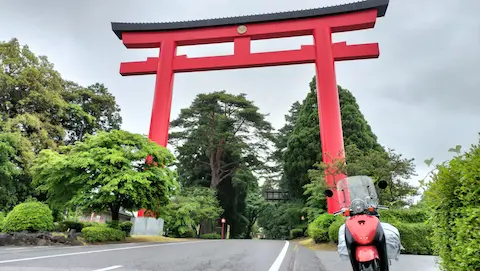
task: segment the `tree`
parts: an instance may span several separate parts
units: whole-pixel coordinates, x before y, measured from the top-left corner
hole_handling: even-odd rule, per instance
[[[180,130],[171,133],[170,137],[178,152],[178,158],[181,164],[188,164],[193,161],[207,165],[210,169],[210,187],[215,188],[223,181],[233,175],[243,164],[253,169],[260,169],[263,164],[260,153],[268,151],[267,144],[271,137],[271,125],[265,119],[265,115],[258,112],[258,108],[250,101],[246,99],[245,94],[233,95],[222,91],[206,94],[199,94],[189,108],[182,109],[179,117],[171,122],[172,129]]]
[[[13,39],[8,42],[0,42],[0,113],[5,124],[4,130],[10,132],[18,132],[30,140],[36,153],[45,148],[54,148],[63,141],[64,132],[61,122],[63,116],[68,105],[61,96],[62,86],[62,80],[58,72],[53,69],[53,65],[48,61],[46,57],[37,57],[29,50],[28,46],[21,47],[17,39]]]
[[[297,198],[302,198],[303,192],[303,186],[309,183],[308,172],[309,169],[314,169],[314,164],[322,160],[322,154],[320,138],[317,100],[316,85],[315,76],[310,83],[310,91],[303,102],[293,129],[288,140],[287,148],[284,153],[284,167],[285,181],[282,185],[287,188],[291,196]],[[373,149],[381,150],[381,146],[376,142],[376,138],[360,111],[355,99],[349,91],[339,86],[338,89],[341,109],[342,125],[345,145],[354,144],[363,152]]]
[[[31,146],[26,139],[17,134],[5,133],[0,133],[0,210],[10,211],[17,203],[24,201],[29,196],[29,170],[33,157],[33,153],[31,150]]]
[[[20,46],[18,40],[13,39],[8,42],[0,42],[0,115],[5,123],[4,131],[20,132],[31,141],[36,153],[47,148],[54,149],[65,143],[72,143],[83,138],[86,133],[94,134],[98,131],[109,131],[113,129],[119,129],[121,124],[120,110],[114,98],[102,84],[97,83],[85,88],[69,81],[65,81],[55,69],[53,64],[44,56],[37,57],[27,46]]]
[[[144,136],[114,129],[111,133],[100,132],[95,136],[90,135],[85,137],[83,142],[78,141],[74,144],[60,148],[60,153],[50,150],[43,150],[35,160],[33,168],[33,181],[40,191],[47,193],[49,203],[53,205],[64,204],[68,207],[88,208],[94,211],[102,211],[108,209],[112,212],[112,220],[118,220],[120,208],[124,208],[128,210],[137,210],[141,208],[145,208],[156,211],[162,206],[166,206],[170,198],[178,188],[175,171],[168,168],[174,161],[174,157],[166,148],[159,146]],[[145,159],[149,154],[152,158],[152,164],[147,164]]]
[[[28,196],[34,196],[41,200],[45,199],[43,194],[32,194],[30,172],[29,167],[34,155],[45,149],[58,151],[61,146],[81,140],[86,133],[94,134],[99,131],[104,130],[119,129],[121,122],[118,108],[114,98],[102,84],[95,84],[87,88],[82,87],[74,83],[64,80],[45,56],[37,56],[26,46],[21,46],[16,38],[6,42],[0,42],[0,132],[12,135],[16,139],[19,152],[11,162],[20,167],[23,173],[13,182],[20,185],[21,189],[11,190],[13,194],[9,194],[12,199],[16,198],[22,201]],[[17,155],[26,155],[21,158]]]
[[[187,187],[182,189],[180,193],[172,198],[168,205],[162,211],[164,214],[164,218],[167,224],[169,235],[182,237],[187,236],[195,231],[195,227],[203,220],[211,220],[218,219],[223,211],[216,197],[216,191],[213,189],[202,187]]]
[[[259,192],[260,191],[253,192],[253,191],[248,193],[245,201],[246,203],[246,208],[243,217],[247,223],[247,232],[249,233],[248,238],[252,238],[253,229],[260,215],[264,212],[267,207],[267,203]]]
[[[114,97],[103,84],[96,83],[86,88],[82,87],[75,83],[68,81],[64,82],[64,90],[62,93],[63,98],[71,105],[69,112],[73,112],[69,118],[64,121],[64,125],[67,130],[67,134],[66,143],[73,143],[79,140],[81,141],[86,134],[95,134],[99,131],[108,131],[120,129],[122,121],[120,114],[120,109],[116,102]]]

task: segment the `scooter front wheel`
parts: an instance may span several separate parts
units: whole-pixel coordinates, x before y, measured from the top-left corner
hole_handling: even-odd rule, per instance
[[[374,260],[369,262],[359,263],[359,270],[362,271],[381,271],[380,263],[379,263],[378,259],[376,259]]]

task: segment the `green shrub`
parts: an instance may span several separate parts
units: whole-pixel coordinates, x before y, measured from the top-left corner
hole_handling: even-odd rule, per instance
[[[452,159],[447,163],[437,166],[437,172],[430,183],[428,189],[425,194],[426,203],[432,211],[432,217],[429,222],[433,229],[432,241],[435,251],[440,255],[440,262],[444,270],[453,271],[473,271],[480,270],[480,257],[479,253],[480,241],[480,199],[479,195],[480,187],[480,145],[473,145],[469,151]]]
[[[396,227],[399,231],[401,238],[401,242],[405,250],[401,252],[407,254],[424,255],[431,255],[433,251],[432,246],[430,239],[432,232],[432,228],[424,223],[393,223],[392,225]]]
[[[211,233],[207,234],[204,234],[200,235],[200,238],[203,239],[221,239],[221,235],[216,233]]]
[[[120,231],[120,222],[117,220],[113,221],[115,220],[109,220],[111,221],[106,221],[106,225],[111,228],[115,229],[119,229]]]
[[[82,222],[84,226],[84,228],[87,227],[105,227],[106,225],[105,223],[93,222]]]
[[[290,231],[290,238],[292,239],[299,238],[304,236],[304,230],[300,228],[295,228]]]
[[[380,218],[381,222],[391,223],[391,224],[400,222],[405,223],[422,223],[426,222],[429,218],[429,214],[426,210],[416,209],[391,209],[387,210],[379,210]]]
[[[51,231],[53,228],[53,219],[52,212],[46,204],[40,202],[34,201],[29,201],[20,204],[14,207],[12,211],[8,214],[4,220],[3,231],[6,232],[16,232],[27,231],[31,232],[44,231]]]
[[[2,231],[4,219],[5,219],[5,216],[3,212],[0,212],[0,232]]]
[[[335,216],[334,216],[330,214],[326,213],[317,217],[313,222],[308,225],[308,235],[316,242],[314,243],[327,242],[329,241],[329,233],[328,229],[331,224],[335,221]]]
[[[339,229],[345,222],[345,217],[341,216],[337,216],[334,222],[329,225],[328,231],[329,241],[333,242],[338,244],[338,235]]]
[[[125,233],[127,237],[130,236],[131,230],[133,226],[133,223],[129,221],[125,221],[125,222],[120,223],[120,231],[121,229]]]
[[[72,230],[72,229],[76,231],[77,232],[81,232],[84,227],[85,227],[84,223],[83,223],[79,221],[69,220],[66,220],[59,222],[59,228],[61,232],[65,232],[69,230],[69,229]]]
[[[124,240],[126,236],[124,232],[120,230],[111,228],[109,227],[97,226],[93,226],[95,227],[86,227],[82,229],[82,234],[86,241],[91,243],[96,242],[121,241]]]

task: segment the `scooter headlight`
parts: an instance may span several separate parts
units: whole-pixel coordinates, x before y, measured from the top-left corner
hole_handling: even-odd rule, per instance
[[[353,200],[351,204],[351,208],[354,213],[360,213],[364,211],[367,207],[365,202],[361,200]]]

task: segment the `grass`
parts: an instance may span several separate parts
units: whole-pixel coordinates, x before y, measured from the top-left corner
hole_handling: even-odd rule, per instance
[[[320,243],[316,244],[311,238],[306,238],[304,239],[299,239],[298,242],[299,244],[312,250],[317,250],[336,251],[337,249],[337,244],[333,243]]]

